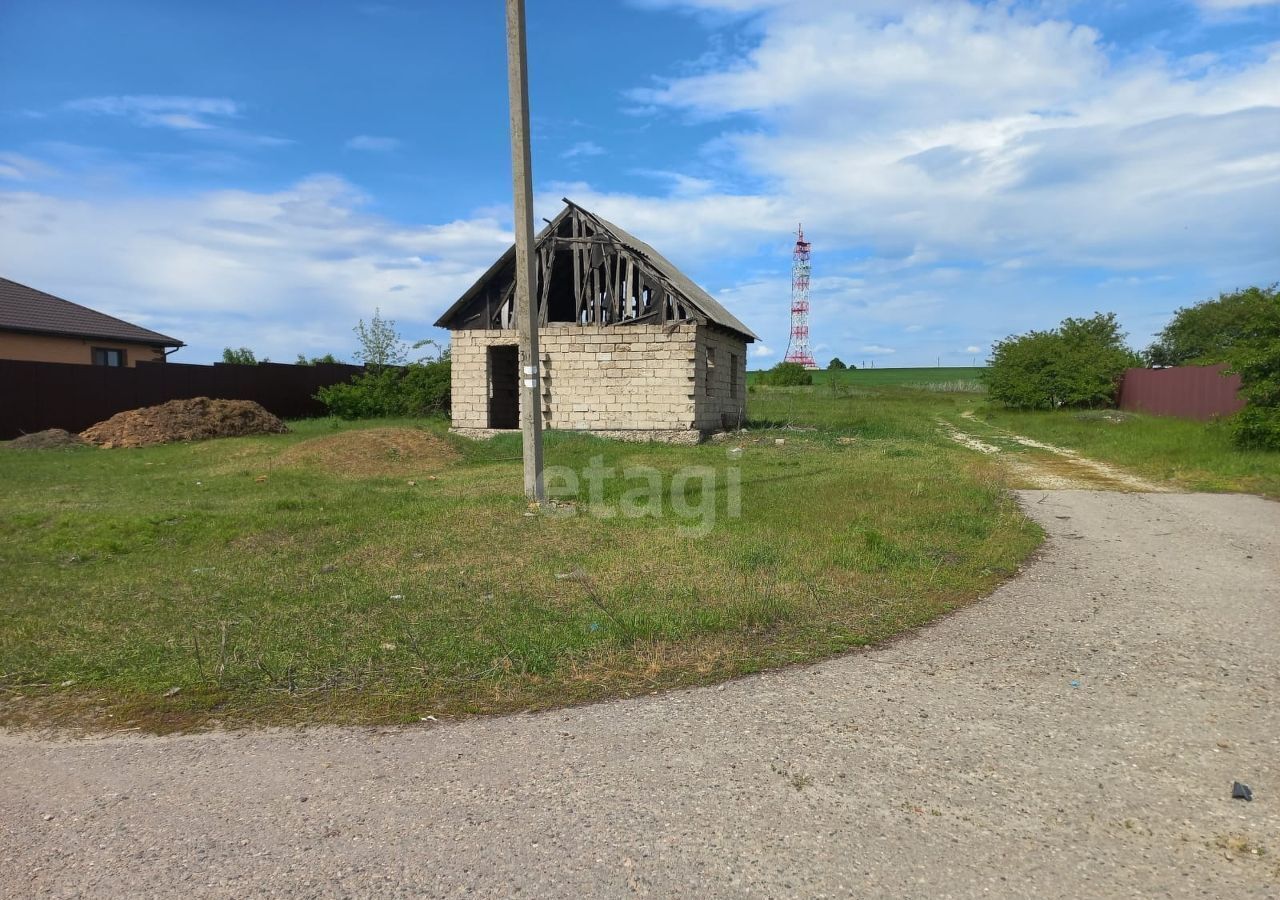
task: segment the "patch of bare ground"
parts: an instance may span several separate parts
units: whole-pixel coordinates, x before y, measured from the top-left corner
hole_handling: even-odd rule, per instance
[[[349,431],[311,439],[291,446],[275,457],[271,464],[271,468],[314,467],[336,474],[356,477],[404,475],[439,471],[455,461],[459,456],[456,450],[444,440],[432,434],[412,428],[376,428]]]

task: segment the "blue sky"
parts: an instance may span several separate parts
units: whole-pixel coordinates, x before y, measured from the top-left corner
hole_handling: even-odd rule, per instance
[[[535,187],[539,216],[552,216],[567,195],[652,242],[762,335],[751,363],[772,364],[786,349],[791,241],[798,220],[813,243],[812,330],[816,356],[884,366],[981,362],[994,339],[1097,310],[1116,311],[1138,347],[1179,307],[1228,289],[1280,279],[1280,3],[1215,0],[1194,2],[996,3],[793,0],[636,0],[624,3],[529,0]],[[0,4],[0,274],[180,337],[189,344],[174,360],[208,362],[229,344],[275,358],[353,350],[352,325],[378,307],[410,338],[441,337],[429,324],[511,241],[502,3],[492,2],[183,2],[3,0]]]

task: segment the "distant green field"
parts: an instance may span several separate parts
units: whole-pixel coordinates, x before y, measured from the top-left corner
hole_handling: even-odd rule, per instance
[[[978,382],[985,371],[985,367],[916,367],[912,368],[871,368],[833,372],[825,370],[813,371],[814,384],[826,384],[835,379],[852,386],[930,386],[961,382]],[[753,382],[760,372],[750,372],[748,376],[748,383]]]

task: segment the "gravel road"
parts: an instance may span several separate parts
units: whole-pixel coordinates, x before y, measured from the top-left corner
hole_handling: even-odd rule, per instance
[[[1280,505],[1249,496],[1028,491],[1022,503],[1051,536],[1045,551],[1018,577],[978,604],[880,648],[715,687],[556,712],[405,729],[325,729],[54,741],[0,733],[0,896],[227,897],[483,896],[1020,897],[1280,897]],[[1235,779],[1253,787],[1253,802],[1230,799]]]

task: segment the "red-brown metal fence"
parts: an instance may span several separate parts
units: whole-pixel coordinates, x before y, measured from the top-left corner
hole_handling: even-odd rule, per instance
[[[1238,395],[1242,384],[1238,375],[1225,373],[1225,363],[1212,366],[1189,366],[1160,369],[1127,369],[1119,393],[1119,407],[1124,410],[1203,420],[1232,415],[1244,407],[1244,400]]]
[[[326,414],[325,407],[313,397],[321,387],[350,380],[362,367],[337,364],[306,366],[267,363],[255,365],[197,365],[173,363],[141,364],[133,368],[6,360],[0,360],[0,440],[55,427],[77,432],[122,411],[182,399],[202,396],[256,401],[280,418],[302,418]]]

